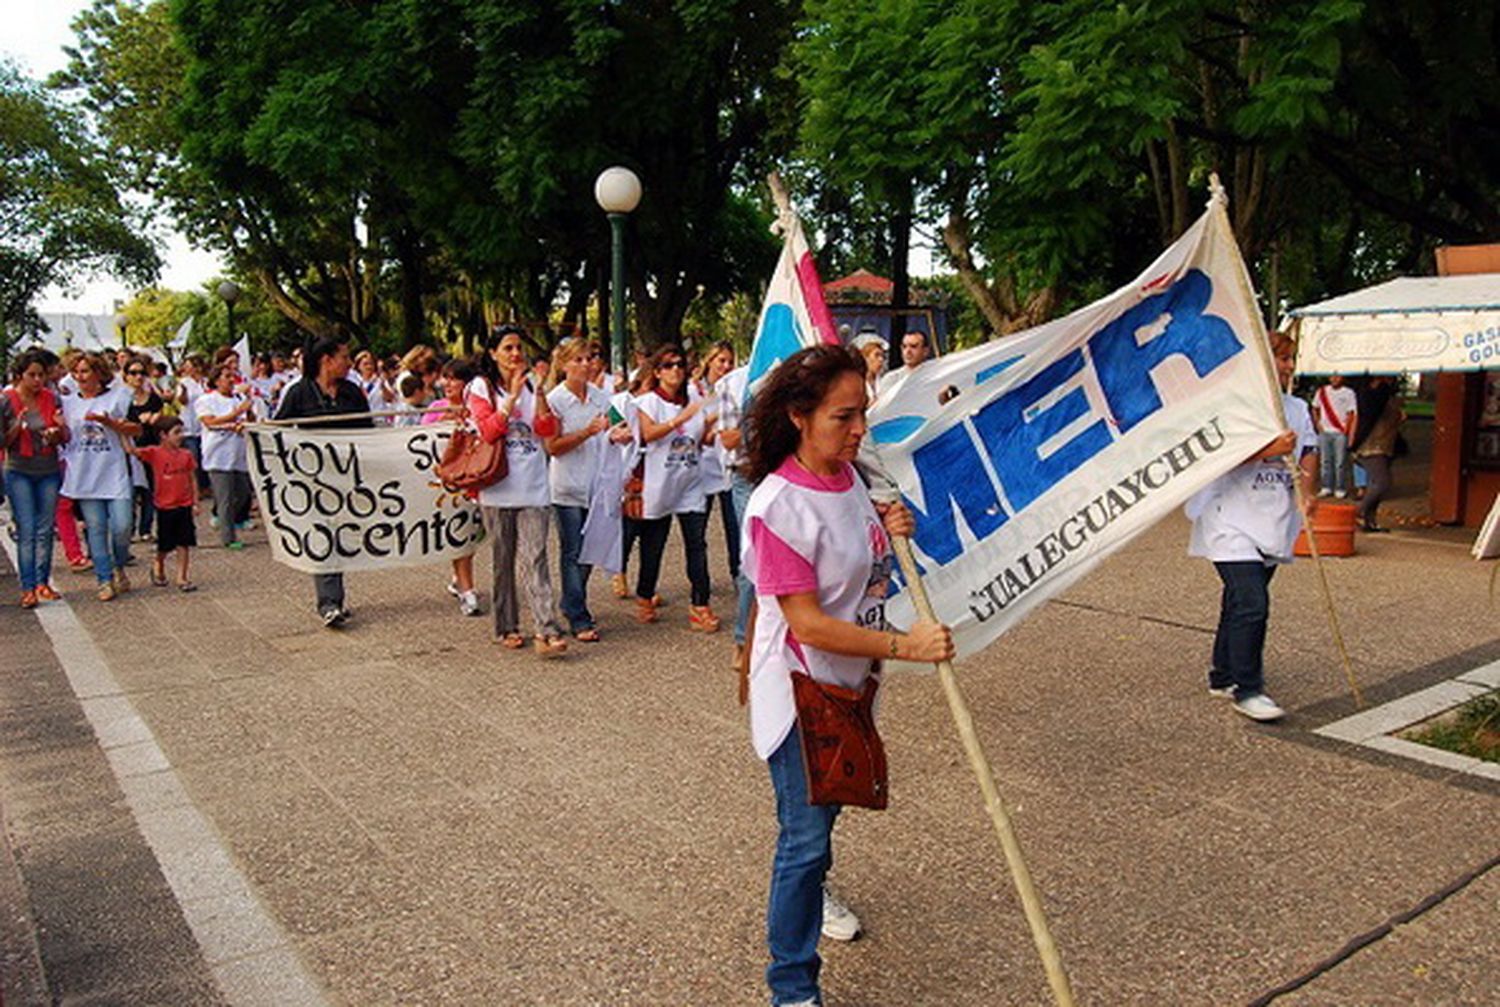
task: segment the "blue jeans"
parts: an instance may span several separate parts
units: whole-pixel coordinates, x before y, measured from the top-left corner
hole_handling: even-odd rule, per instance
[[[209,488],[209,481],[207,475],[202,466],[201,435],[185,435],[183,439],[183,446],[189,450],[195,461],[195,475],[197,486],[200,492]]]
[[[132,498],[127,496],[113,499],[80,499],[76,501],[87,525],[87,538],[97,580],[102,585],[111,581],[116,569],[122,567],[128,558],[133,514]]]
[[[751,606],[754,600],[754,586],[742,568],[736,572],[737,605],[734,629],[734,640],[737,645],[746,643]],[[737,544],[744,541],[747,534],[744,524],[749,501],[754,487],[736,471],[732,475],[730,492],[739,533]]]
[[[571,632],[575,634],[595,627],[595,621],[587,606],[586,589],[592,566],[578,563],[582,542],[582,529],[588,515],[588,508],[569,505],[553,505],[560,534],[560,569],[561,591],[560,608],[569,625]]]
[[[1210,688],[1223,688],[1234,685],[1236,700],[1264,692],[1263,667],[1263,652],[1269,613],[1269,585],[1277,566],[1252,560],[1214,563],[1223,584],[1220,616],[1213,649],[1213,665],[1209,677]]]
[[[7,470],[4,475],[4,489],[18,528],[17,551],[20,585],[24,593],[49,582],[54,538],[54,520],[61,481],[61,474],[33,475]]]
[[[1322,489],[1348,494],[1349,468],[1347,462],[1347,438],[1344,433],[1334,430],[1319,433],[1320,485]]]
[[[781,746],[771,755],[768,765],[776,797],[777,815],[780,828],[773,862],[767,918],[767,940],[772,961],[765,972],[774,1005],[820,998],[818,978],[822,962],[816,950],[822,924],[823,884],[832,863],[831,835],[840,806],[809,805],[798,730],[795,725]]]
[[[739,512],[735,505],[732,490],[726,490],[721,492],[708,494],[707,510],[711,511],[716,500],[719,505],[726,544],[728,566],[731,578],[737,580],[739,575],[740,551],[740,527]]]

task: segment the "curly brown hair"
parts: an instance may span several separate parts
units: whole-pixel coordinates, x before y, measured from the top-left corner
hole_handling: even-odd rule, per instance
[[[808,416],[820,405],[836,380],[847,372],[856,375],[863,385],[866,371],[865,361],[859,353],[839,345],[825,344],[800,350],[778,365],[762,388],[757,390],[746,421],[748,445],[745,475],[755,485],[778,468],[799,446],[801,434],[791,419],[792,415]]]

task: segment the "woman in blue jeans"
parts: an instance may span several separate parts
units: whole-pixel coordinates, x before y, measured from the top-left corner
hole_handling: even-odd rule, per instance
[[[45,350],[28,350],[17,357],[12,368],[13,383],[0,402],[0,445],[4,450],[4,487],[17,527],[18,572],[21,584],[20,606],[33,609],[40,601],[56,600],[61,597],[50,584],[50,576],[55,514],[61,481],[59,450],[69,436],[55,395],[46,383],[53,356]]]
[[[819,683],[861,691],[884,658],[936,663],[954,654],[951,631],[938,623],[917,622],[906,635],[888,629],[883,611],[893,563],[889,535],[910,536],[915,520],[901,503],[878,509],[851,465],[866,430],[865,364],[857,354],[840,346],[820,346],[798,352],[781,364],[755,398],[749,422],[757,434],[749,447],[748,477],[757,484],[746,511],[744,568],[755,584],[759,604],[753,636],[749,689],[752,740],[757,753],[768,762],[780,828],[773,863],[767,912],[767,936],[771,962],[766,973],[772,1004],[809,1007],[820,1003],[818,940],[824,918],[824,880],[832,863],[831,836],[839,805],[809,803],[791,675],[799,671]]]
[[[1188,554],[1211,560],[1222,583],[1220,612],[1208,676],[1209,694],[1230,698],[1236,711],[1253,720],[1264,722],[1279,720],[1285,712],[1265,691],[1263,655],[1270,608],[1269,585],[1278,565],[1292,562],[1294,544],[1303,522],[1302,507],[1308,506],[1316,493],[1319,468],[1318,441],[1307,404],[1292,394],[1281,395],[1288,429],[1249,459],[1193,496],[1185,510],[1193,522]],[[1292,377],[1294,346],[1288,337],[1278,333],[1270,340],[1281,382],[1285,388]],[[1296,482],[1301,482],[1300,508]]]
[[[601,639],[593,616],[588,607],[586,587],[591,567],[579,563],[583,527],[588,517],[588,506],[611,426],[608,417],[610,394],[589,382],[591,364],[601,354],[597,345],[575,337],[560,344],[553,358],[553,373],[562,379],[547,395],[548,406],[559,421],[559,433],[544,439],[544,447],[551,459],[549,475],[551,500],[558,523],[560,538],[561,609],[572,634],[581,642],[594,643]]]
[[[131,587],[123,568],[128,559],[133,511],[133,487],[122,437],[138,437],[142,427],[126,419],[132,395],[127,387],[109,388],[113,370],[106,356],[90,352],[76,359],[72,372],[79,392],[64,399],[64,421],[69,431],[62,495],[78,503],[87,526],[87,535],[101,602],[110,601]]]

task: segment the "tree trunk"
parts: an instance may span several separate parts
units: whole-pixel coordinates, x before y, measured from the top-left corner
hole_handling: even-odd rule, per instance
[[[984,317],[992,331],[997,334],[1005,332],[1006,316],[993,290],[988,286],[976,267],[972,255],[967,221],[959,210],[952,210],[943,232],[943,240],[950,253],[961,284],[965,292]]]
[[[274,307],[297,326],[317,337],[334,336],[339,334],[340,327],[335,323],[323,317],[307,311],[284,291],[269,268],[259,267],[253,270],[253,275],[259,283]]]
[[[913,194],[911,179],[904,179],[891,220],[891,276],[893,283],[891,298],[891,307],[896,310],[909,308],[910,294],[909,257]],[[901,343],[905,330],[905,319],[900,316],[893,316],[891,321],[889,351],[890,367],[894,369],[902,366]]]
[[[425,334],[425,320],[422,299],[424,264],[424,249],[419,235],[408,224],[399,228],[396,235],[396,247],[401,273],[402,345],[404,350],[410,350],[421,342]]]

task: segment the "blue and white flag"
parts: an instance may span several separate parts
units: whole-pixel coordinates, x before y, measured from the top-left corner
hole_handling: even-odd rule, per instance
[[[745,397],[747,402],[779,363],[801,349],[823,343],[837,344],[839,340],[824,298],[816,268],[798,219],[793,213],[786,212],[772,230],[780,229],[783,236],[783,248],[769,284],[749,360]]]
[[[1221,205],[1216,204],[1133,283],[1063,319],[923,364],[882,395],[870,414],[872,454],[917,517],[913,548],[939,620],[953,627],[960,655],[975,653],[1210,482],[1262,449],[1281,429],[1279,402],[1266,339],[1245,270]],[[887,619],[904,628],[915,620],[910,594],[902,589],[887,602]]]

